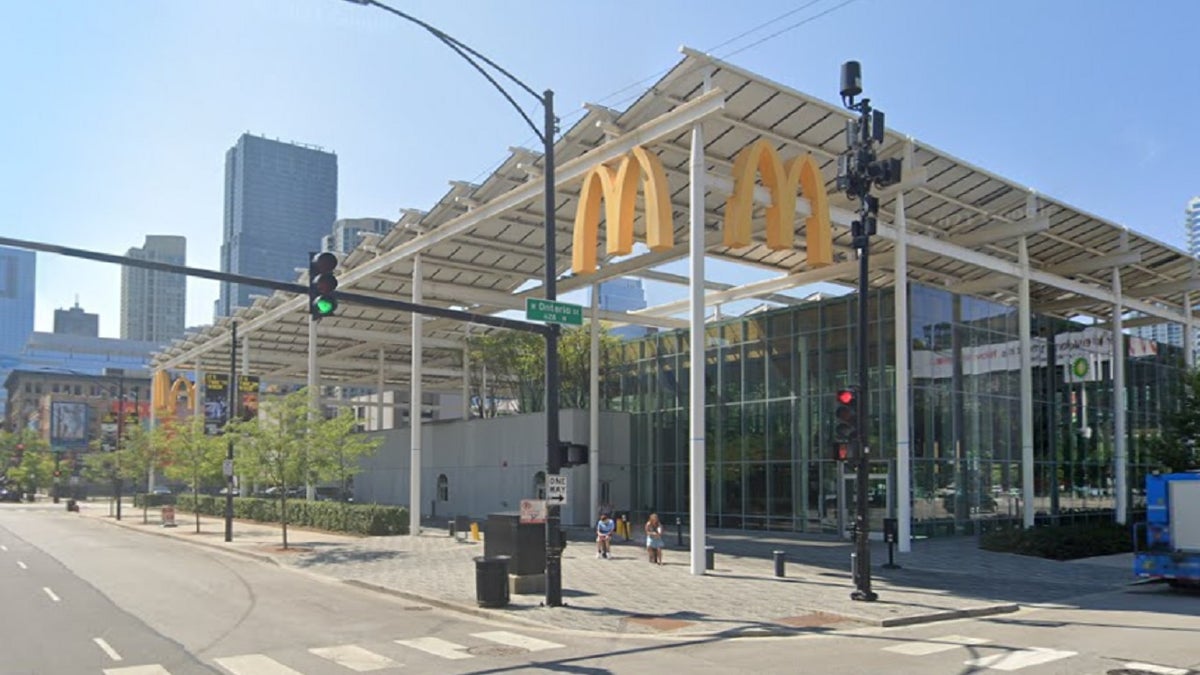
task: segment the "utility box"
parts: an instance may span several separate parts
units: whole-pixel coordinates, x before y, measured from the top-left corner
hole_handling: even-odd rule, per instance
[[[516,512],[489,513],[486,525],[484,544],[485,557],[509,556],[508,572],[511,576],[538,575],[543,573],[546,559],[545,536],[545,524],[520,524],[520,514]]]
[[[1177,480],[1169,483],[1169,513],[1170,537],[1174,550],[1183,552],[1200,553],[1200,480],[1185,481]]]

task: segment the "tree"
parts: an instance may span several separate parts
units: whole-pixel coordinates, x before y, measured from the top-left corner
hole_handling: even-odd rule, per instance
[[[218,482],[222,476],[222,460],[224,456],[224,443],[222,437],[205,434],[205,421],[203,416],[194,415],[184,419],[167,419],[162,425],[162,442],[169,449],[170,461],[163,466],[164,475],[169,479],[187,483],[191,489],[194,502],[198,504],[201,487]],[[195,520],[196,533],[201,532],[200,509],[196,507]]]
[[[310,446],[310,452],[314,461],[316,479],[320,481],[337,481],[340,499],[348,493],[348,481],[361,470],[358,459],[372,452],[384,441],[382,437],[357,432],[357,418],[349,407],[338,408],[337,414],[332,418],[318,420],[313,430]]]
[[[48,442],[32,431],[24,430],[15,434],[15,439],[11,445],[10,467],[6,473],[8,479],[32,496],[36,493],[39,487],[48,486],[52,480],[55,461]]]
[[[1146,439],[1148,458],[1164,472],[1177,472],[1200,468],[1200,367],[1186,374],[1178,395],[1178,408],[1164,413],[1161,434]]]
[[[157,473],[169,460],[170,454],[161,428],[153,430],[147,430],[138,423],[126,428],[123,443],[123,451],[129,460],[122,465],[127,470],[123,475],[135,481],[149,476],[151,472]],[[149,498],[143,500],[143,523],[148,522]]]

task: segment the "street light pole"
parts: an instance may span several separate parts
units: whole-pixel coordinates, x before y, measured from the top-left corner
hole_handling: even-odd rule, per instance
[[[544,235],[544,294],[546,300],[556,301],[557,256],[555,214],[556,199],[554,143],[557,127],[553,103],[553,91],[548,89],[540,95],[519,79],[477,51],[429,24],[376,0],[345,0],[354,4],[375,7],[422,27],[465,60],[496,88],[532,129],[543,145],[544,203],[545,214]],[[557,324],[550,324],[545,334],[546,344],[545,367],[547,476],[560,474],[561,465],[558,453],[559,439],[559,393],[558,340],[560,328]],[[548,505],[545,535],[546,552],[545,571],[546,586],[545,606],[562,606],[561,577],[561,558],[562,542],[559,530],[560,516],[558,505]],[[544,127],[539,129],[505,89],[475,59],[479,60],[518,86],[541,104],[544,111]]]
[[[118,372],[118,402],[117,435],[115,441],[115,464],[114,477],[115,485],[116,519],[121,521],[122,478],[120,474],[120,454],[125,422],[124,397],[124,370]]]

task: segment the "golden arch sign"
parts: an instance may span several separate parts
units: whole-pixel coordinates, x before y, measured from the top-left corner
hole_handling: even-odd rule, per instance
[[[639,146],[623,156],[615,170],[602,164],[591,169],[584,177],[574,224],[572,269],[576,275],[596,272],[597,262],[598,230],[602,201],[605,208],[607,251],[609,255],[626,255],[632,251],[636,200],[639,184],[644,195],[646,242],[650,249],[656,251],[671,248],[674,244],[673,217],[669,186],[663,166],[658,156]]]
[[[767,246],[774,250],[791,249],[793,242],[797,192],[800,188],[811,205],[811,213],[805,221],[808,264],[814,268],[832,264],[832,236],[828,198],[819,166],[811,155],[800,155],[784,164],[773,146],[761,139],[738,152],[733,169],[733,191],[725,205],[724,245],[733,248],[750,246],[753,204],[753,193],[759,174],[772,199],[766,213]]]
[[[196,391],[196,386],[184,377],[178,377],[172,384],[169,373],[161,370],[156,373],[152,383],[152,394],[153,406],[159,414],[168,415],[173,414],[175,407],[174,402],[178,401],[181,396],[186,396],[188,410],[194,410]]]

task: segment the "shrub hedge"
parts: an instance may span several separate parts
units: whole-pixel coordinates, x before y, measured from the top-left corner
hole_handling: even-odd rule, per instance
[[[1068,560],[1087,557],[1128,552],[1133,550],[1132,529],[1128,526],[1107,522],[1035,527],[1031,529],[1014,528],[991,531],[980,538],[980,547],[986,550],[1013,553],[1057,560]]]
[[[171,494],[154,494],[138,493],[134,495],[134,507],[139,508],[150,507],[148,508],[160,507],[164,505],[172,505],[176,503],[175,495]]]
[[[327,501],[309,501],[298,499],[287,501],[288,524],[297,526],[370,535],[386,535],[407,534],[409,530],[409,511],[404,507],[368,504],[351,504]],[[234,517],[262,522],[281,522],[281,500],[244,497],[234,497],[233,502]],[[225,498],[221,496],[200,495],[197,500],[192,494],[180,494],[177,499],[179,510],[192,512],[199,510],[200,514],[220,517],[224,515]]]

